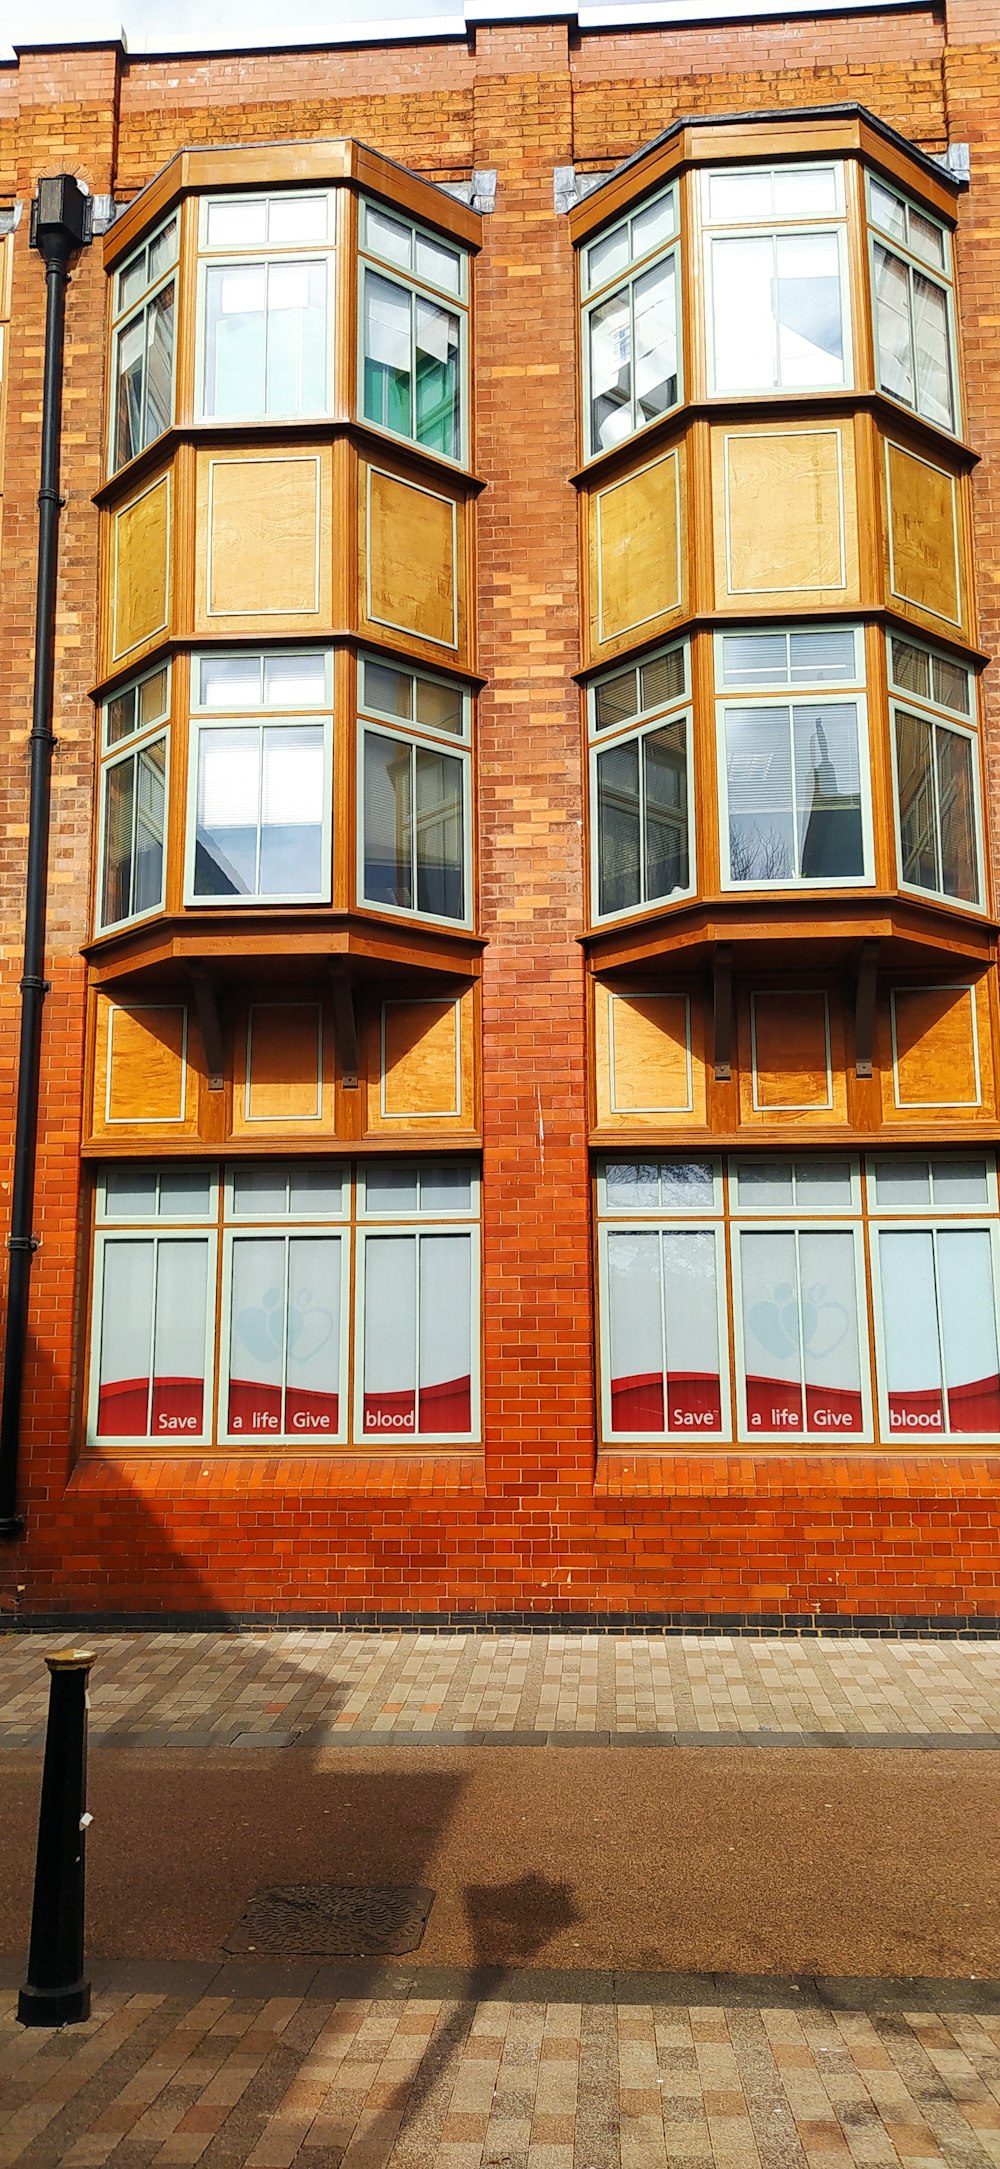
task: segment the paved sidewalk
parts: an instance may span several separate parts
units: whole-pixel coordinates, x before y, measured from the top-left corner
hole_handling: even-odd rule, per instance
[[[612,2000],[595,1978],[567,1999],[523,2001],[524,1976],[514,1975],[478,2001],[449,1991],[401,1995],[382,1979],[367,1993],[324,1995],[211,1981],[185,1988],[168,1977],[139,1987],[125,1968],[108,1968],[88,2024],[54,2033],[23,2031],[0,1998],[0,2169],[182,2169],[508,2169],[875,2169],[991,2169],[1000,2159],[1000,1997],[950,1991],[936,2007],[931,1983],[894,1997],[856,1983],[831,2004],[817,1983],[776,1983],[771,1994],[746,1997],[738,1982],[696,1983],[694,1997],[676,1997],[667,1981]]]
[[[300,1630],[226,1633],[137,1633],[94,1636],[91,1733],[140,1745],[307,1744],[487,1737],[527,1744],[570,1734],[602,1741],[645,1736],[689,1744],[704,1738],[768,1744],[874,1741],[896,1744],[1000,1746],[1000,1643],[691,1636],[374,1633]],[[40,1739],[48,1691],[44,1651],[87,1636],[0,1633],[0,1746],[36,1745]]]

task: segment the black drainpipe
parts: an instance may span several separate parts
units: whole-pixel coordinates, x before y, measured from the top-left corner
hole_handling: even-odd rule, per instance
[[[41,179],[31,209],[30,241],[44,259],[46,279],[46,330],[43,389],[32,728],[30,736],[30,794],[18,1079],[3,1388],[0,1410],[0,1537],[17,1538],[25,1525],[16,1510],[21,1408],[31,1263],[37,1240],[32,1232],[40,1081],[42,1006],[49,986],[44,977],[47,879],[51,786],[54,638],[56,594],[62,392],[66,289],[71,259],[93,238],[91,198],[71,175]]]

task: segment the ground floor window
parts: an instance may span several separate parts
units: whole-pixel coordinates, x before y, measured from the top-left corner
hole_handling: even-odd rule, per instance
[[[1000,1364],[998,1326],[1000,1217],[993,1155],[802,1156],[798,1158],[606,1159],[598,1169],[602,1418],[604,1439],[680,1439],[857,1441],[1000,1437]]]
[[[243,1162],[227,1167],[108,1167],[96,1188],[89,1415],[90,1439],[228,1446],[421,1442],[453,1443],[478,1436],[478,1176],[470,1160],[392,1161],[372,1162]]]

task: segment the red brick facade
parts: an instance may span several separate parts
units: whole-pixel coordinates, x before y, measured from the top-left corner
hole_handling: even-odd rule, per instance
[[[680,116],[860,102],[926,152],[969,143],[972,181],[959,218],[959,263],[970,440],[984,456],[975,478],[978,599],[983,647],[1000,644],[1000,405],[995,358],[1000,317],[1000,72],[991,7],[952,1],[898,11],[576,35],[559,23],[481,28],[470,41],[176,60],[125,58],[119,50],[27,51],[0,72],[0,202],[28,204],[38,176],[66,169],[121,203],[184,146],[353,136],[435,182],[498,169],[497,208],[485,221],[477,275],[476,381],[479,500],[479,665],[480,914],[485,937],[483,1023],[485,1456],[460,1459],[126,1458],[98,1462],[79,1456],[83,1222],[79,1153],[92,840],[97,488],[101,480],[106,287],[99,246],[83,255],[69,289],[57,663],[56,731],[43,1088],[22,1483],[26,1535],[0,1552],[0,1602],[26,1617],[55,1615],[454,1616],[992,1620],[1000,1616],[1000,1455],[975,1450],[929,1455],[709,1452],[597,1460],[585,1058],[583,798],[578,670],[580,655],[573,249],[552,195],[555,167],[605,173]],[[4,455],[0,823],[0,1085],[6,1195],[16,1051],[30,703],[44,290],[25,215],[16,229]],[[988,672],[992,831],[1000,851],[1000,705]]]

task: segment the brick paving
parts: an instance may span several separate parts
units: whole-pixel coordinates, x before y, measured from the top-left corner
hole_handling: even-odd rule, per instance
[[[594,1992],[575,2000],[528,2000],[518,1977],[486,2000],[436,1994],[255,1994],[134,1990],[121,1970],[96,1993],[90,2022],[52,2033],[18,2028],[7,1997],[0,1999],[0,2169],[300,2169],[732,2169],[989,2169],[1000,2161],[1000,2001],[952,1993],[943,2010],[915,1986],[898,2006],[863,1989],[833,2007],[806,1984],[756,1999],[611,2001]]]
[[[92,1690],[91,1737],[133,1738],[137,1744],[269,1744],[485,1736],[537,1740],[569,1734],[600,1740],[648,1735],[737,1740],[856,1739],[990,1745],[1000,1742],[1000,1641],[742,1638],[719,1636],[507,1634],[277,1630],[256,1632],[97,1634]],[[77,1635],[0,1634],[0,1745],[34,1744],[40,1736],[48,1690],[43,1654]]]

